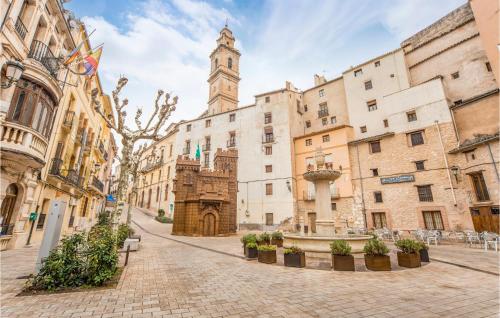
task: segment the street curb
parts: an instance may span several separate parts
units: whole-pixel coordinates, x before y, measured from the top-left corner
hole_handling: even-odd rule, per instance
[[[186,245],[197,248],[217,253],[224,255],[246,260],[247,259],[243,256],[222,251],[202,246],[176,239],[151,232],[143,227],[133,220],[131,221],[142,230],[147,233],[151,235],[163,238],[172,241]]]
[[[498,273],[493,272],[480,269],[472,267],[465,265],[455,263],[438,259],[432,258],[429,260],[455,266],[462,268],[467,269],[492,275],[496,276],[500,276],[500,274]]]

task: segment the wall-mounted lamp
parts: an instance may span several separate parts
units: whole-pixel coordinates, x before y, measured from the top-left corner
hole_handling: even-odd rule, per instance
[[[451,168],[450,166],[450,169],[453,175],[454,176],[457,183],[459,182],[460,172],[460,168],[456,166],[452,166]]]
[[[8,88],[13,84],[19,81],[25,69],[24,65],[20,62],[16,61],[8,61],[5,63],[6,67],[6,74],[5,76],[8,82],[0,84],[3,89]]]
[[[290,180],[287,180],[286,183],[286,185],[289,191],[291,192],[291,185]]]

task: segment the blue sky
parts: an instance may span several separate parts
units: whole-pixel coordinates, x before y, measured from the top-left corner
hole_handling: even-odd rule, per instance
[[[119,75],[123,74],[129,77],[129,83],[123,94],[130,99],[131,115],[136,106],[142,106],[146,115],[151,108],[156,90],[160,88],[179,96],[179,105],[172,120],[190,119],[200,114],[206,107],[208,92],[209,54],[215,47],[215,41],[227,18],[237,41],[236,45],[242,54],[240,62],[240,106],[253,103],[253,95],[284,87],[286,79],[302,90],[313,86],[313,74],[324,74],[328,79],[336,77],[348,68],[398,47],[401,41],[463,4],[466,0],[308,0],[244,1],[230,0],[199,1],[191,0],[72,0],[64,6],[71,10],[85,22],[89,31],[97,29],[90,41],[96,45],[104,41],[104,49],[99,72],[106,91],[110,93]]]

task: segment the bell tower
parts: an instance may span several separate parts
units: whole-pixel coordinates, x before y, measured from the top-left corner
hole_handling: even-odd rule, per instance
[[[220,31],[220,35],[217,41],[217,48],[210,54],[211,64],[211,71],[208,79],[209,87],[208,114],[210,115],[235,109],[238,104],[238,84],[240,80],[239,75],[239,64],[240,52],[234,48],[235,39],[231,30],[226,26]]]

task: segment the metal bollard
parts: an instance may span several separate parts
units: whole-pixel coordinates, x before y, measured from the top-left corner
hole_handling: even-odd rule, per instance
[[[128,262],[130,249],[130,245],[127,246],[126,257],[124,266],[127,266]]]

